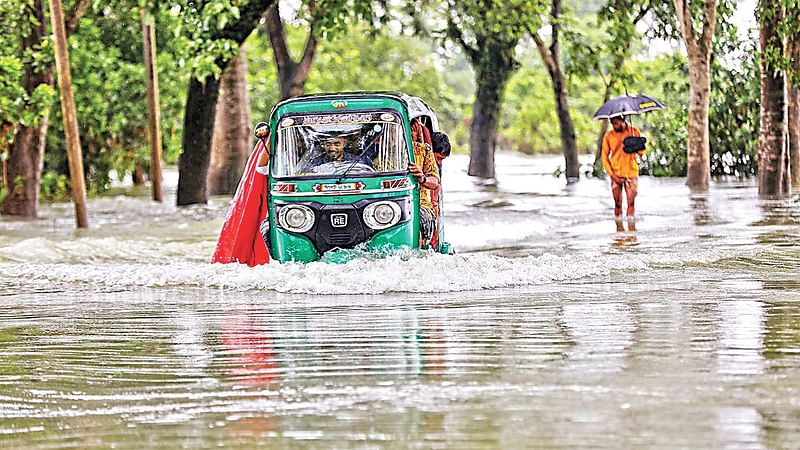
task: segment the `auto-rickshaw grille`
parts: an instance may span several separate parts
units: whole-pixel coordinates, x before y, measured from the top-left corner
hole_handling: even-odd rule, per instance
[[[318,249],[323,252],[335,247],[350,248],[366,240],[367,235],[361,221],[358,210],[352,205],[326,205],[320,212],[316,233],[316,238]],[[340,215],[345,213],[347,217],[346,226],[334,226],[332,222],[332,215]]]
[[[354,233],[348,232],[333,232],[329,234],[326,240],[331,244],[340,245],[344,245],[351,244],[354,239]]]

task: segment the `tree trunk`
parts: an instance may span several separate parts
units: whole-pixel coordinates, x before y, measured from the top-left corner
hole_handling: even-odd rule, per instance
[[[605,176],[604,168],[602,162],[602,145],[604,138],[606,132],[608,128],[608,120],[602,119],[598,128],[598,136],[596,142],[596,149],[595,156],[592,168],[592,176],[599,178],[604,178]]]
[[[146,172],[141,162],[137,161],[134,164],[134,168],[131,175],[132,183],[136,186],[143,186],[146,181]]]
[[[504,87],[511,74],[513,65],[511,60],[500,56],[501,52],[494,49],[488,49],[479,64],[475,64],[477,90],[472,119],[470,138],[470,161],[467,175],[485,178],[495,178],[495,162],[494,158],[497,138],[497,126],[500,113],[501,100]]]
[[[25,126],[18,125],[8,160],[8,182],[11,188],[2,205],[2,214],[30,217],[37,217],[46,134],[49,114],[45,113],[38,123]],[[31,25],[30,34],[22,39],[22,49],[31,51],[41,45],[44,40],[48,38],[45,25],[47,21],[44,10],[44,0],[35,0],[31,9],[38,25]],[[27,93],[31,94],[40,84],[52,85],[53,81],[52,65],[41,68],[29,63],[25,65],[22,83]]]
[[[800,89],[787,78],[788,110],[788,116],[787,120],[788,124],[789,151],[790,167],[790,180],[792,188],[800,186]],[[800,35],[796,35],[788,41],[788,46],[787,53],[790,58],[791,69],[793,73],[800,75]]]
[[[315,21],[312,21],[303,54],[300,61],[296,62],[291,58],[285,32],[279,11],[279,6],[277,3],[268,10],[265,17],[270,41],[272,48],[279,79],[282,99],[302,95],[304,91],[304,85],[307,80],[316,50],[317,42],[315,35],[316,31]],[[315,2],[311,0],[309,7],[313,13]]]
[[[708,64],[704,61],[689,60],[690,86],[690,101],[688,113],[687,160],[687,179],[686,184],[694,191],[701,191],[708,190],[710,182],[710,158],[709,125],[710,83]]]
[[[551,43],[548,49],[537,32],[530,32],[550,76],[554,93],[561,137],[562,151],[564,155],[566,168],[566,177],[568,184],[578,181],[580,177],[575,130],[569,110],[565,77],[560,66],[559,38],[561,10],[561,0],[553,0],[551,4]]]
[[[49,113],[45,112],[37,124],[25,125],[17,124],[14,140],[7,163],[7,181],[12,188],[3,202],[0,212],[5,215],[12,215],[28,217],[36,217],[38,213],[38,206]],[[34,51],[50,38],[46,33],[45,0],[34,0],[30,8],[37,25],[30,25],[30,34],[22,39],[22,51]],[[53,86],[54,78],[54,69],[52,65],[41,66],[28,63],[24,68],[22,84],[29,95],[41,84]],[[66,32],[68,36],[77,29],[79,20],[90,4],[90,0],[80,0],[73,7],[66,21]]]
[[[760,39],[761,51],[760,55],[761,77],[760,118],[760,132],[758,146],[759,194],[767,196],[783,195],[789,193],[788,157],[786,150],[786,100],[784,94],[785,83],[784,74],[767,55],[783,55],[783,43],[778,30],[782,17],[782,7],[773,0],[761,0],[760,5],[761,14],[760,27]]]
[[[66,29],[64,23],[61,0],[50,0],[50,19],[54,40],[56,67],[58,79],[62,115],[67,152],[71,187],[71,194],[75,208],[76,226],[80,228],[88,228],[88,217],[85,181],[76,107],[72,90],[72,81]]]
[[[575,129],[570,113],[567,98],[566,86],[564,77],[560,70],[556,74],[551,74],[556,101],[557,114],[559,119],[562,147],[565,159],[567,183],[573,183],[578,181],[580,177],[579,165]]]
[[[177,196],[177,205],[181,206],[199,203],[207,204],[207,177],[217,100],[219,91],[219,81],[212,75],[208,75],[202,82],[193,77],[190,82],[185,112],[182,146],[183,150],[179,162],[179,178]]]
[[[245,49],[241,47],[238,57],[233,60],[230,67],[223,75],[220,82],[220,94],[218,98],[208,178],[208,191],[210,195],[234,194],[242,174],[251,144],[250,108],[247,90],[247,66]]]
[[[10,186],[9,195],[4,199],[2,213],[6,215],[14,215],[28,217],[37,217],[39,196],[45,146],[46,131],[48,126],[48,115],[46,114],[39,119],[39,126],[32,126],[20,127],[15,136],[8,161],[8,182]]]
[[[148,109],[148,131],[150,147],[150,175],[153,201],[159,202],[163,201],[162,182],[162,146],[161,121],[158,78],[156,40],[154,18],[142,9],[142,25],[144,57],[146,94]],[[137,170],[140,164],[137,163]],[[136,173],[133,178],[136,180]]]
[[[212,75],[207,75],[202,82],[193,77],[189,86],[184,117],[182,152],[179,163],[179,176],[177,198],[177,205],[181,206],[199,203],[207,203],[207,179],[214,128],[214,122],[220,82]],[[240,9],[240,15],[238,20],[231,22],[222,30],[211,36],[211,40],[227,39],[241,45],[252,32],[268,8],[275,4],[277,0],[252,0]],[[215,62],[221,69],[225,70],[230,61],[221,59]]]
[[[14,130],[15,124],[10,122],[3,122],[0,126],[0,155],[6,155],[10,148],[11,142],[5,138]],[[2,161],[2,172],[0,175],[0,179],[2,180],[2,184],[0,184],[0,189],[9,189],[8,170],[8,162],[7,158],[0,158]]]
[[[710,60],[712,49],[712,40],[715,32],[717,9],[717,0],[704,0],[702,8],[702,32],[698,37],[694,24],[696,20],[692,14],[691,2],[684,0],[674,0],[675,9],[683,41],[687,51],[690,80],[690,101],[688,115],[687,158],[687,184],[692,191],[708,191],[710,179],[709,116],[710,88]]]

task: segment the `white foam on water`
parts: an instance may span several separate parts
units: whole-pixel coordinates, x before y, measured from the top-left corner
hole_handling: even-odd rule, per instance
[[[7,244],[0,242],[0,261],[50,263],[93,261],[149,261],[162,262],[176,260],[188,260],[205,261],[209,259],[215,245],[212,241],[193,242],[189,241],[165,241],[156,239],[124,240],[113,237],[89,238],[56,240],[45,238],[30,238]]]
[[[284,293],[325,294],[380,294],[396,292],[419,293],[454,292],[536,285],[610,275],[613,271],[647,271],[664,264],[688,262],[685,255],[664,254],[659,256],[607,254],[558,256],[551,254],[514,258],[482,254],[450,256],[430,253],[420,256],[401,254],[379,259],[357,258],[342,264],[334,264],[325,262],[272,264],[252,268],[238,264],[218,264],[186,262],[158,263],[121,263],[97,265],[86,263],[30,263],[0,264],[0,281],[24,280],[33,284],[84,284],[128,290],[165,287],[210,287],[246,291],[272,291]],[[693,262],[715,261],[724,256],[720,254],[694,255]]]

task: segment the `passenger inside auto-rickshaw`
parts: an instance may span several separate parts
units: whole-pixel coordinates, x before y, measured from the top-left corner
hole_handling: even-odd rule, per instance
[[[440,174],[430,144],[426,140],[426,136],[430,136],[426,129],[418,119],[411,122],[412,142],[415,158],[415,163],[409,164],[409,170],[418,180],[420,184],[420,246],[424,247],[430,245],[431,241],[436,233],[439,220],[434,210],[432,192],[439,190]]]

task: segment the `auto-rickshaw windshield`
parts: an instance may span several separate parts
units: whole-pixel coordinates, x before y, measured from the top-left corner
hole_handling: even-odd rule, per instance
[[[283,117],[278,124],[277,143],[273,156],[272,175],[278,177],[285,177],[311,175],[322,176],[339,176],[345,174],[352,175],[402,171],[406,169],[408,164],[408,152],[403,124],[398,114],[384,111],[369,112],[295,115]]]

